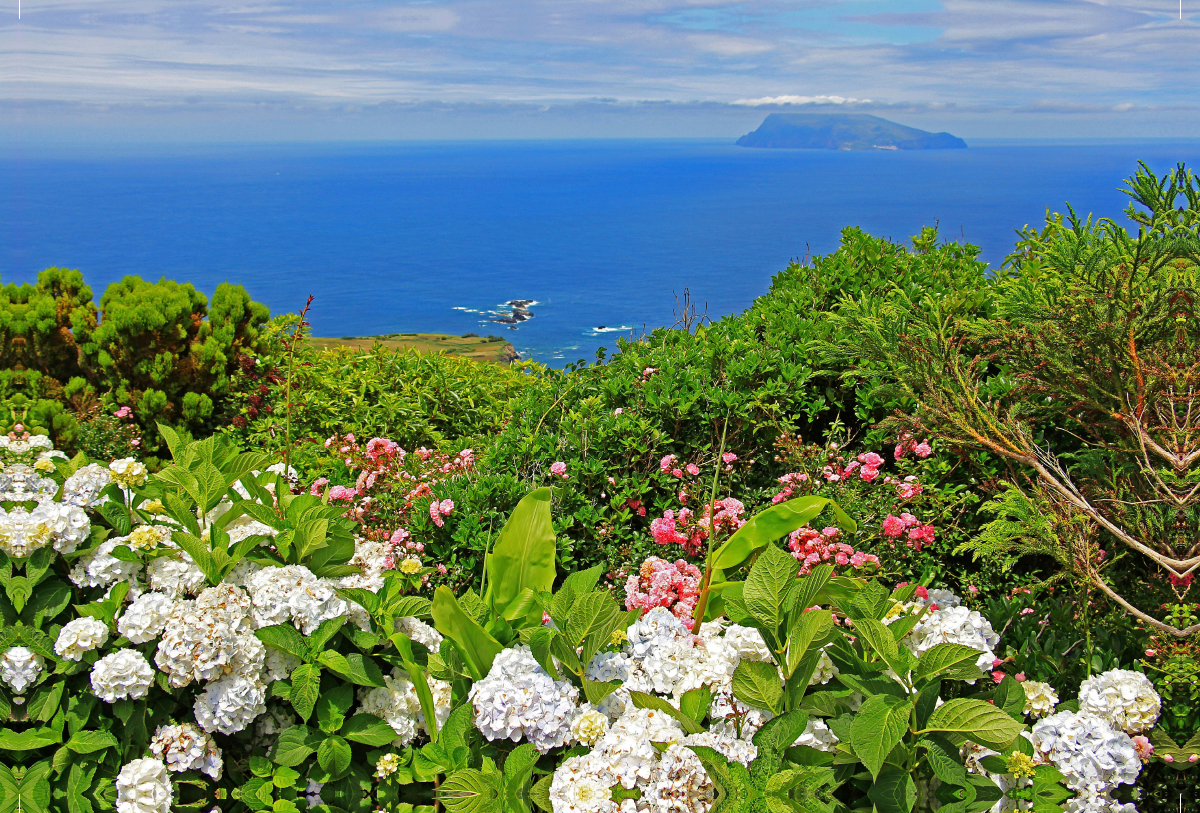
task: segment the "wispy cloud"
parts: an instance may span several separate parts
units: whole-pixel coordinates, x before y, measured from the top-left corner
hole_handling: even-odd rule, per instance
[[[317,110],[333,106],[519,104],[561,109],[605,98],[619,104],[721,105],[740,109],[803,105],[848,105],[1000,116],[1131,116],[1138,110],[1184,109],[1200,92],[1200,0],[1185,0],[1183,20],[1162,0],[354,0],[24,0],[22,19],[0,17],[0,99],[8,109],[41,109],[48,101],[93,109],[125,105],[166,108],[200,102],[214,109],[270,105]]]

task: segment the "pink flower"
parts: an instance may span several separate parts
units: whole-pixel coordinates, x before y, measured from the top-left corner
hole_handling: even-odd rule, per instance
[[[568,475],[566,473],[566,464],[561,461],[556,461],[550,467],[550,473],[563,479],[568,479]]]
[[[926,587],[922,586],[918,586],[913,594],[919,598],[927,601],[929,598],[928,592]]]
[[[116,417],[121,418],[126,418],[132,415],[132,410],[127,406],[122,406],[112,414]]]
[[[973,596],[978,594],[979,588],[974,585],[968,585],[968,592]]]
[[[617,416],[623,414],[623,408],[617,407],[614,411],[614,415]]]
[[[627,609],[641,609],[644,613],[656,607],[666,607],[681,620],[690,621],[699,596],[700,569],[680,558],[674,563],[655,557],[649,557],[634,574],[630,575],[625,585],[626,595],[625,605]]]
[[[1025,682],[1027,678],[1024,672],[1020,672],[1014,675],[1014,679],[1018,682]]]
[[[1021,610],[1020,615],[1026,615],[1033,614],[1034,610],[1031,608],[1025,608]]]
[[[646,367],[642,372],[643,381],[647,380],[658,371],[658,368]]]
[[[676,468],[671,471],[671,476],[677,478],[682,478],[684,472],[680,469]]]
[[[130,441],[131,446],[135,447],[135,448],[140,446],[141,439],[139,438],[134,438],[134,439]]]
[[[314,496],[320,496],[325,486],[330,482],[328,478],[320,477],[311,484],[310,489],[310,494]]]
[[[734,462],[738,459],[737,455],[731,452],[726,452],[722,454],[722,461],[727,465],[728,465]]]
[[[1002,665],[1003,661],[999,658],[995,658],[992,663],[993,669],[998,668]]]
[[[898,537],[902,535],[906,527],[904,521],[898,517],[889,514],[882,523],[882,533],[886,536],[894,538]]]
[[[1155,649],[1145,649],[1145,656],[1151,658],[1156,657],[1157,653]]]
[[[883,458],[873,452],[867,452],[869,453],[860,454],[856,459],[866,467],[877,469],[881,467],[884,462]]]
[[[409,532],[403,528],[397,528],[392,534],[388,541],[394,545],[398,545],[404,543],[410,536]]]
[[[671,470],[676,459],[675,454],[669,454],[660,459],[660,471],[665,473]]]
[[[994,683],[998,684],[1002,682],[1005,676],[1005,673],[1001,671],[994,671],[992,674],[992,678]]]
[[[439,528],[444,526],[444,521],[441,516],[439,503],[435,500],[430,502],[429,507],[429,514],[432,521]]]
[[[389,457],[395,454],[399,450],[399,446],[391,440],[379,437],[375,437],[368,441],[365,447],[365,454],[371,459],[376,460],[382,457]]]
[[[698,466],[693,463],[689,463],[686,468],[687,471],[690,475],[695,476],[699,474],[700,470]]]
[[[914,447],[913,450],[917,457],[924,459],[929,457],[933,451],[931,446],[927,441],[923,441]]]
[[[454,502],[450,499],[443,499],[439,505],[439,510],[442,515],[447,516],[452,512],[455,506]]]
[[[349,501],[358,495],[355,489],[337,485],[330,488],[329,493],[329,499],[335,501],[345,500]]]
[[[448,571],[447,567],[443,564],[439,563],[436,567],[440,575],[447,575]]]
[[[859,475],[860,479],[866,482],[872,482],[879,476],[879,471],[877,468],[865,467],[860,470]]]
[[[1147,737],[1143,735],[1137,735],[1132,738],[1132,743],[1139,758],[1144,762],[1149,760],[1153,754],[1154,750],[1153,746]],[[1169,755],[1166,759],[1170,760]]]
[[[606,479],[610,485],[614,486],[616,485],[615,478],[610,476]]]

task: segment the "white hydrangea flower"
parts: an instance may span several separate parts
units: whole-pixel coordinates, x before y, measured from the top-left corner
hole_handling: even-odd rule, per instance
[[[637,660],[642,660],[651,654],[655,649],[669,641],[690,641],[692,637],[691,630],[665,607],[657,607],[652,609],[627,628],[628,641],[625,646],[626,653]]]
[[[577,709],[578,689],[565,680],[554,681],[537,662],[528,646],[523,645],[504,650],[497,655],[487,676],[473,685],[469,694],[473,707],[476,726],[488,740],[509,739],[515,742],[526,739],[542,752],[565,744],[570,737],[570,725]]]
[[[90,522],[83,509],[48,501],[39,503],[31,512],[21,506],[17,506],[8,511],[0,507],[0,548],[12,558],[23,558],[48,545],[63,553],[72,553],[90,535]]]
[[[595,747],[594,751],[603,754],[613,775],[622,787],[628,790],[638,787],[645,791],[657,766],[658,752],[651,743],[673,743],[681,741],[685,736],[677,721],[665,713],[657,710],[629,707],[624,715],[614,722]]]
[[[839,674],[839,670],[827,653],[825,648],[822,648],[815,668],[812,676],[809,682],[809,686],[822,685],[827,683]]]
[[[99,495],[101,491],[113,482],[112,475],[108,468],[98,463],[91,463],[81,468],[67,478],[63,486],[62,502],[83,508],[93,508],[108,500],[108,497]]]
[[[1080,712],[1101,717],[1115,728],[1131,735],[1141,733],[1153,727],[1159,716],[1161,708],[1161,699],[1150,680],[1143,673],[1129,670],[1115,669],[1090,677],[1082,682],[1078,695]]]
[[[735,624],[729,624],[724,631],[724,639],[737,653],[740,660],[755,662],[775,662],[760,632],[756,629]],[[707,624],[702,626],[702,635],[704,628]]]
[[[163,525],[140,525],[132,530],[130,534],[126,537],[127,543],[133,549],[150,551],[162,547],[174,547],[171,528]]]
[[[32,514],[40,516],[54,534],[53,546],[56,551],[65,554],[73,553],[79,545],[89,538],[91,531],[90,519],[82,508],[62,503],[47,501],[39,504]]]
[[[586,676],[589,680],[600,682],[625,681],[629,679],[631,659],[621,652],[603,651],[596,654],[589,663],[587,667]]]
[[[1058,713],[1037,721],[1033,726],[1031,738],[1036,752],[1051,762],[1065,775],[1067,786],[1074,791],[1093,794],[1104,793],[1119,784],[1133,784],[1140,772],[1142,764],[1129,735],[1113,729],[1106,720],[1093,715],[1068,711]]]
[[[290,619],[297,628],[306,635],[311,634],[323,621],[348,615],[350,606],[335,591],[330,580],[318,578],[306,567],[295,565],[276,568],[265,568],[246,578],[246,588],[252,598],[254,622],[260,627],[284,623]]]
[[[93,667],[90,676],[91,685],[96,696],[104,702],[113,703],[122,699],[138,699],[145,696],[154,680],[154,671],[146,659],[138,650],[128,649],[121,649],[98,660]]]
[[[223,759],[219,749],[210,735],[191,723],[160,725],[150,743],[150,749],[156,758],[165,762],[167,769],[174,772],[197,770],[208,775],[215,780],[220,780],[223,768]]]
[[[730,760],[738,762],[748,768],[758,754],[758,748],[747,739],[714,732],[710,730],[687,736],[680,742],[686,746],[703,746],[712,748]]]
[[[817,750],[829,752],[835,751],[839,739],[822,719],[810,717],[804,731],[792,745],[799,746],[806,746]]]
[[[266,656],[265,648],[252,632],[252,620],[249,612],[250,600],[240,588],[223,583],[203,590],[197,600],[177,602],[163,630],[155,658],[157,666],[168,674],[171,685],[177,688],[188,685],[192,680],[205,681],[232,674],[242,675],[258,682]]]
[[[127,562],[113,557],[110,552],[117,547],[127,545],[124,538],[107,539],[95,549],[80,557],[69,574],[71,581],[80,587],[108,587],[120,581],[135,582],[142,569],[140,562]]]
[[[173,790],[166,767],[161,760],[148,758],[134,760],[123,766],[116,779],[115,785],[117,790],[116,813],[169,813],[173,799]]]
[[[709,711],[711,722],[710,731],[732,738],[740,737],[745,740],[750,740],[764,724],[774,716],[769,711],[745,706],[734,698],[731,691],[724,691],[714,694]]]
[[[1057,693],[1048,683],[1036,681],[1027,680],[1021,683],[1027,699],[1024,708],[1024,713],[1038,717],[1045,717],[1052,713],[1059,700]]]
[[[84,616],[72,620],[63,626],[56,640],[55,653],[64,659],[79,662],[85,652],[94,650],[104,645],[108,639],[109,629],[107,625],[98,619]]]
[[[574,739],[588,746],[594,745],[607,731],[609,723],[608,717],[595,709],[589,704],[585,703],[580,709],[579,713],[571,724],[571,734]]]
[[[697,755],[682,744],[671,744],[662,755],[644,798],[648,801],[650,813],[706,813],[711,806],[715,794],[712,783]]]
[[[420,731],[430,734],[414,685],[407,675],[399,670],[393,670],[392,674],[385,677],[386,687],[359,690],[359,698],[362,711],[379,717],[389,724],[398,736],[394,743],[398,748],[411,743]],[[451,712],[451,688],[448,682],[430,678],[429,684],[434,703],[435,720],[440,730]]]
[[[209,683],[203,693],[197,696],[193,707],[195,718],[200,727],[210,733],[217,731],[227,735],[239,732],[265,711],[266,688],[262,684],[240,675],[231,675]]]
[[[162,633],[175,607],[175,600],[164,593],[146,592],[133,601],[118,620],[118,631],[133,643],[138,644],[150,641]]]
[[[438,652],[444,637],[428,624],[414,617],[396,618],[395,631],[402,633],[415,642],[423,645],[432,652]]]
[[[0,660],[0,681],[10,687],[16,695],[23,695],[27,689],[36,683],[44,667],[44,660],[42,656],[23,646],[15,646],[8,649]]]
[[[0,501],[24,502],[29,501],[46,502],[52,500],[58,491],[58,483],[51,478],[41,476],[38,471],[24,464],[15,464],[7,467],[0,465]]]
[[[268,646],[265,650],[265,657],[263,665],[263,671],[269,681],[282,680],[287,679],[291,674],[303,661],[293,655]]]
[[[976,663],[981,669],[988,670],[995,659],[994,648],[999,644],[999,635],[995,633],[990,623],[979,613],[961,605],[944,608],[938,603],[938,609],[927,612],[913,629],[902,641],[909,650],[919,656],[939,643],[953,643],[963,645],[979,650],[981,654]]]
[[[553,813],[617,813],[619,807],[611,798],[610,789],[617,781],[603,755],[594,751],[585,755],[568,758],[554,771],[549,793]]]
[[[145,465],[132,458],[123,458],[110,462],[109,467],[110,475],[114,481],[123,486],[141,486],[145,484],[148,473]]]
[[[197,595],[206,585],[206,578],[202,570],[197,566],[186,552],[175,554],[160,556],[153,559],[146,565],[146,580],[152,590],[166,594],[174,598],[180,598],[185,595]]]

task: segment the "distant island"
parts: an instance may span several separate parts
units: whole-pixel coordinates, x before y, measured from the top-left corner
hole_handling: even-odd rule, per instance
[[[758,129],[738,139],[736,145],[746,147],[842,150],[904,150],[959,149],[968,147],[963,140],[948,133],[933,133],[902,125],[879,117],[865,114],[774,113],[767,116]]]

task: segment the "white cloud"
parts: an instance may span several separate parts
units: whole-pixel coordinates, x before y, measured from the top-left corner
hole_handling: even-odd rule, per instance
[[[869,103],[873,100],[851,98],[834,95],[803,96],[797,95],[781,95],[746,99],[737,99],[731,104],[755,107],[769,105],[790,105],[833,104],[837,105],[861,103]]]

